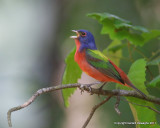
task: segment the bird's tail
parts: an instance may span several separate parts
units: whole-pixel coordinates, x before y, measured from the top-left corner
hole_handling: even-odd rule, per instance
[[[138,89],[137,89],[130,81],[127,85],[133,88],[134,89],[144,97],[146,98],[147,96],[142,92]]]

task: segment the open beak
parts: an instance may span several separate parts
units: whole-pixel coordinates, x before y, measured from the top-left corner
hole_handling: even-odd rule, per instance
[[[79,36],[79,34],[77,30],[72,30],[72,32],[74,32],[78,35],[76,36],[70,36],[70,38],[77,39]]]

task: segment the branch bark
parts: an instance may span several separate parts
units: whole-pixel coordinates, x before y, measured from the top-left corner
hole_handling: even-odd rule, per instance
[[[94,85],[98,83],[95,83],[91,84],[84,84],[86,85],[85,87],[83,83],[83,86],[84,91],[90,92],[92,94],[96,94],[110,97],[115,96],[122,96],[133,97],[148,101],[153,103],[158,104],[160,105],[160,98],[157,98],[153,96],[148,95],[147,97],[144,97],[138,93],[134,91],[122,90],[103,90],[92,88],[89,86]],[[11,108],[7,113],[8,124],[10,128],[11,126],[12,128],[11,117],[12,112],[22,109],[26,107],[32,103],[38,96],[43,94],[46,93],[54,91],[63,89],[68,88],[75,88],[77,87],[81,89],[82,91],[81,85],[82,87],[82,84],[78,83],[74,83],[76,84],[70,84],[54,86],[49,87],[40,89],[36,92],[34,94],[30,99],[23,104],[16,107]]]
[[[120,103],[120,96],[117,96],[117,100],[114,107],[116,112],[118,112],[116,113],[120,115],[121,113],[118,107]]]
[[[86,128],[86,127],[90,121],[95,111],[101,106],[108,101],[111,97],[112,96],[108,96],[107,98],[98,104],[93,107],[90,113],[90,114],[82,127],[82,128]]]

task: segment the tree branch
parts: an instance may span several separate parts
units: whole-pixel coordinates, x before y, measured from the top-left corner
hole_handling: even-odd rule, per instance
[[[120,115],[121,113],[118,107],[120,102],[120,96],[117,96],[117,100],[114,107],[116,112]]]
[[[82,127],[82,128],[86,128],[86,127],[90,121],[93,115],[97,108],[98,108],[108,101],[111,97],[112,96],[108,96],[107,98],[98,104],[93,107],[91,111],[89,116]]]
[[[94,85],[98,83],[94,83],[92,84],[84,84],[87,85],[91,85],[89,86],[84,86],[84,91],[87,91],[91,93],[92,94],[96,94],[106,96],[112,97],[113,96],[122,96],[133,97],[145,100],[153,103],[158,104],[160,105],[160,98],[157,98],[153,96],[149,96],[149,95],[146,97],[144,97],[138,93],[134,91],[122,90],[101,90],[89,87],[92,85]],[[83,84],[77,83],[73,84],[71,84],[61,85],[49,87],[44,88],[40,89],[36,92],[35,93],[30,99],[23,104],[16,107],[11,108],[7,113],[7,115],[9,127],[12,127],[11,118],[11,116],[12,112],[22,109],[26,107],[32,103],[38,96],[43,94],[46,93],[54,91],[63,89],[68,88],[75,88],[77,87],[81,89],[81,85]]]

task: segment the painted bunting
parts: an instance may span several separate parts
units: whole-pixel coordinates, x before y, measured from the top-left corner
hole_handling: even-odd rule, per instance
[[[138,92],[143,96],[145,97],[147,96],[143,93],[133,85],[125,73],[118,67],[108,58],[101,52],[97,49],[95,42],[94,37],[89,31],[85,30],[71,30],[77,34],[77,36],[71,36],[71,38],[75,39],[76,47],[76,52],[74,56],[75,61],[77,62],[82,71],[89,75],[90,76],[101,82],[107,83],[108,82],[113,82],[117,83],[130,87],[134,89]]]

